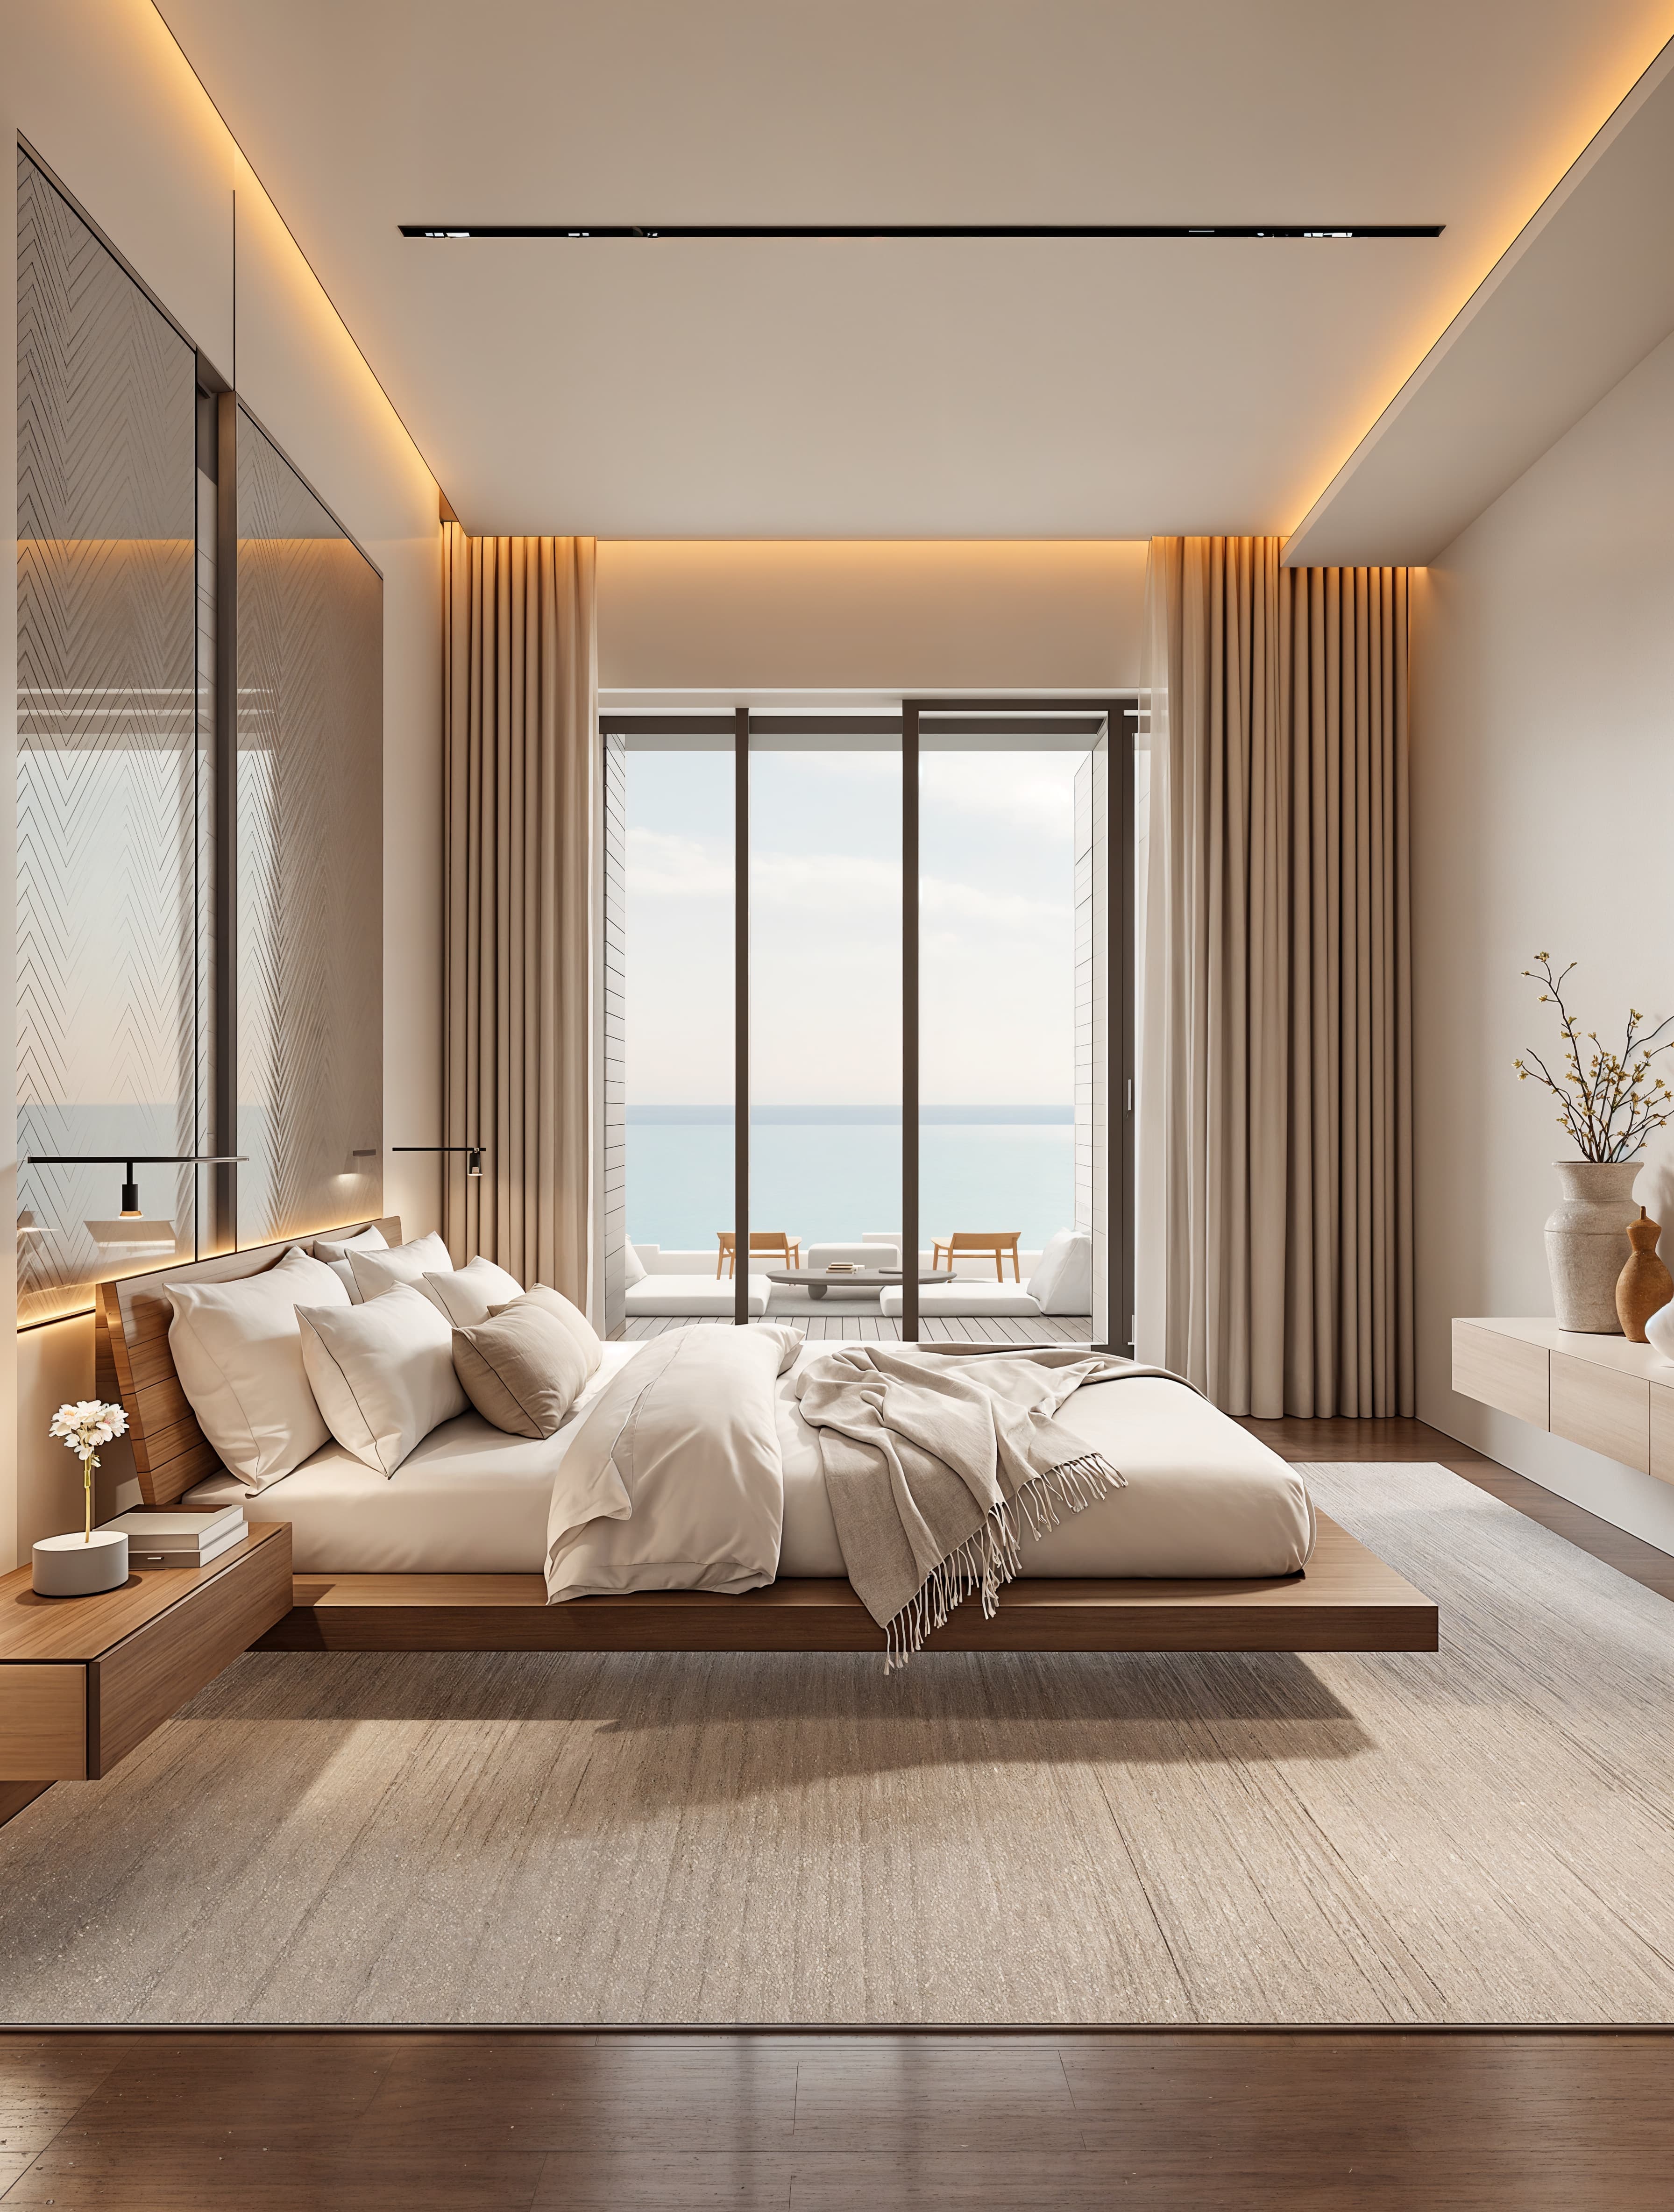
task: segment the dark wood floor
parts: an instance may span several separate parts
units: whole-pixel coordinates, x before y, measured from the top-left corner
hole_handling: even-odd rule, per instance
[[[1122,2203],[1183,2212],[1629,2212],[1674,2205],[1674,2039],[1659,2033],[1258,2033],[759,2034],[0,2034],[0,2203],[113,2212],[501,2212],[780,2207],[780,2212],[1086,2211]],[[1674,1560],[1415,1422],[1249,1422],[1247,1425],[1292,1460],[1438,1460],[1653,1589],[1674,1596]]]
[[[1674,1557],[1636,1538],[1421,1422],[1403,1419],[1246,1419],[1240,1424],[1290,1462],[1437,1461],[1650,1589],[1674,1599]]]
[[[1669,2043],[1657,2036],[1377,2035],[1333,2033],[1038,2037],[673,2037],[290,2035],[13,2038],[0,2045],[0,2134],[16,2176],[3,2203],[137,2212],[513,2212],[775,2207],[785,2212],[1001,2211],[1087,2212],[1117,2204],[1219,2212],[1281,2205],[1289,2212],[1638,2212],[1670,2204]]]

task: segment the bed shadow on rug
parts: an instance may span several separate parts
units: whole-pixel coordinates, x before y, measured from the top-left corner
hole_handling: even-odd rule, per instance
[[[264,1735],[298,1788],[369,1729],[472,1747],[486,1760],[518,1741],[520,1763],[533,1769],[571,1757],[583,1742],[632,1766],[636,1807],[646,1813],[860,1778],[959,1764],[1085,1766],[1235,1765],[1266,1759],[1335,1761],[1353,1757],[1372,1742],[1359,1721],[1303,1660],[1293,1655],[927,1655],[886,1680],[874,1659],[843,1655],[399,1654],[247,1654],[184,1710],[171,1726],[198,1732],[206,1755],[216,1739],[236,1764],[260,1759]]]
[[[1209,1723],[1352,1722],[1353,1716],[1302,1656],[1291,1654],[940,1654],[929,1650],[886,1679],[877,1657],[849,1654],[247,1653],[182,1711],[181,1718],[391,1721],[556,1721],[618,1733],[678,1725],[831,1720],[1121,1723],[1192,1719]]]

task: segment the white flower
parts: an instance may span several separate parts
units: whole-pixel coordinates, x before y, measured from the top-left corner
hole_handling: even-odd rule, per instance
[[[128,1425],[125,1413],[119,1405],[107,1404],[95,1399],[66,1403],[59,1407],[50,1425],[51,1437],[61,1440],[77,1457],[86,1458],[100,1445],[124,1434]]]

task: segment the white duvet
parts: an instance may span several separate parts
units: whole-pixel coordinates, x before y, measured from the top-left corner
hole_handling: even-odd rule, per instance
[[[546,1572],[549,1600],[636,1590],[686,1589],[737,1595],[774,1580],[780,1558],[783,1495],[775,1411],[775,1381],[801,1349],[802,1337],[794,1329],[764,1324],[743,1330],[699,1328],[668,1332],[649,1342],[608,1384],[565,1454],[555,1480],[549,1518]]]
[[[740,1592],[776,1578],[843,1576],[846,1568],[826,1494],[816,1434],[802,1418],[794,1388],[802,1368],[826,1347],[804,1349],[795,1330],[767,1324],[746,1331],[685,1330],[654,1340],[612,1381],[569,1449],[554,1486],[546,1568],[549,1598],[673,1587]],[[1052,1577],[1266,1577],[1299,1571],[1312,1552],[1316,1522],[1306,1489],[1298,1473],[1185,1385],[1169,1377],[1136,1376],[1080,1389],[1061,1410],[1061,1422],[1122,1470],[1126,1486],[1025,1545],[1025,1575]]]

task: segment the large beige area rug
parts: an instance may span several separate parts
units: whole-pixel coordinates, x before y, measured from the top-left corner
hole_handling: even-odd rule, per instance
[[[0,2016],[11,2022],[1509,2022],[1674,2021],[1674,1608],[1436,1465],[1377,1464],[1307,1469],[1320,1504],[1441,1605],[1439,1656],[925,1657],[900,1676],[850,1657],[249,1655],[100,1784],[57,1788],[0,1832]]]

